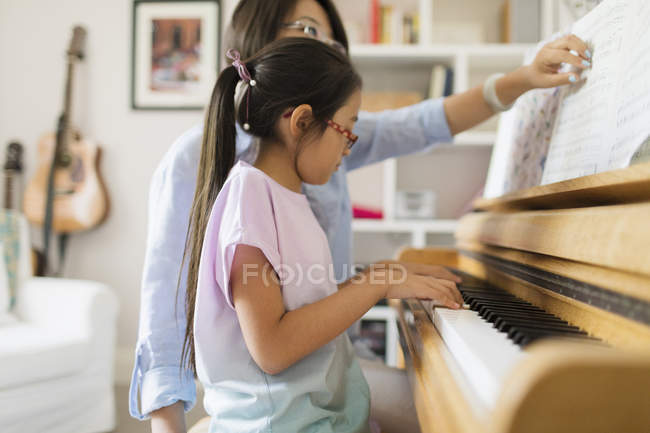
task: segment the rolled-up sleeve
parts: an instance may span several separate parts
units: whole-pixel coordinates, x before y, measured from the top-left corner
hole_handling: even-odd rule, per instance
[[[437,144],[453,142],[453,138],[450,132],[443,106],[443,98],[424,101],[414,105],[394,110],[388,110],[374,113],[364,112],[359,112],[359,119],[354,130],[355,134],[359,136],[359,140],[353,147],[350,154],[344,159],[347,170],[352,170],[393,157],[402,156],[427,150]]]
[[[176,290],[184,248],[188,219],[195,186],[202,130],[198,125],[181,136],[166,155],[153,176],[150,187],[148,213],[149,217],[147,242],[141,291],[140,319],[133,372],[130,386],[129,409],[131,416],[141,420],[148,419],[152,411],[168,406],[180,400],[184,402],[185,411],[189,411],[196,403],[196,387],[192,371],[188,369],[180,370],[181,354],[187,320],[185,310],[186,283],[183,275],[177,296]]]

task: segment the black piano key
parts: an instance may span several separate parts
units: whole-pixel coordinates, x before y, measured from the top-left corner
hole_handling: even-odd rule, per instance
[[[543,310],[522,306],[517,307],[513,306],[501,306],[490,304],[478,304],[475,311],[479,312],[479,315],[483,315],[490,311],[497,311],[520,312],[525,313],[525,312],[546,314]]]
[[[517,344],[519,344],[526,339],[535,339],[557,337],[567,336],[568,333],[558,331],[548,330],[542,330],[520,329],[512,328],[508,333],[508,337],[513,340]],[[571,334],[572,337],[580,337],[580,334]]]
[[[466,287],[461,285],[457,286],[459,290],[465,293],[479,296],[484,295],[504,296],[508,296],[518,299],[509,293],[498,289],[488,288]]]
[[[552,337],[547,334],[537,333],[528,333],[527,335],[518,337],[515,342],[517,344],[523,347],[537,340],[550,337]],[[575,339],[588,340],[594,340],[594,338],[587,335],[575,334],[565,334],[561,335],[551,335],[554,337],[571,338]]]
[[[550,320],[562,320],[542,310],[536,310],[514,309],[506,307],[492,306],[487,306],[488,308],[483,309],[483,314],[479,311],[479,315],[487,315],[491,313],[497,316],[501,314],[504,316],[513,317],[535,318],[542,319],[546,318]]]
[[[513,325],[508,331],[508,333],[515,332],[520,332],[525,334],[529,332],[533,333],[537,332],[541,333],[545,332],[554,333],[573,334],[577,334],[586,335],[584,331],[578,329],[574,329],[552,326],[554,325],[542,325],[538,326],[530,325],[520,325]]]
[[[471,306],[481,304],[490,304],[508,306],[515,306],[528,307],[533,305],[523,302],[519,301],[515,301],[507,299],[483,298],[473,297],[469,297],[464,301]]]
[[[465,296],[469,300],[487,301],[502,302],[519,303],[523,304],[527,302],[519,300],[517,298],[509,296],[493,295],[481,295],[469,294]]]
[[[544,310],[530,304],[520,303],[508,303],[504,302],[484,301],[479,301],[475,300],[468,303],[472,309],[488,308],[492,307],[496,309],[503,309],[524,311],[539,312],[544,312]]]
[[[457,283],[457,287],[461,290],[471,291],[478,292],[488,292],[497,291],[501,290],[484,284],[468,283],[463,282],[461,283]]]
[[[580,328],[567,324],[569,323],[553,322],[531,322],[530,320],[512,319],[501,318],[495,320],[494,327],[502,332],[506,332],[513,326],[518,326],[516,325],[525,326],[549,326],[558,327],[562,329],[580,330]]]
[[[520,302],[526,302],[519,299],[509,294],[501,293],[483,293],[469,292],[465,292],[465,296],[469,298],[482,299],[508,300]]]
[[[502,332],[505,332],[517,344],[524,346],[538,339],[553,336],[561,336],[581,338],[592,338],[579,328],[571,325],[567,322],[526,301],[515,296],[509,292],[494,286],[486,281],[475,277],[458,270],[449,269],[464,280],[457,286],[466,304],[481,317]]]
[[[547,313],[512,312],[506,311],[492,311],[482,316],[485,320],[493,324],[499,317],[521,319],[537,320],[541,320],[549,322],[565,322],[560,319]]]

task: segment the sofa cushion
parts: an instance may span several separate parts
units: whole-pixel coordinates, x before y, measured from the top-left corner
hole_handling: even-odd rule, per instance
[[[89,364],[91,356],[91,344],[86,337],[63,332],[54,328],[25,322],[18,322],[0,327],[0,366],[0,389],[45,380],[76,373]]]

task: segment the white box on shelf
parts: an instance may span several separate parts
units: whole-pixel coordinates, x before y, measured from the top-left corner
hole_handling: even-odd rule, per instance
[[[431,219],[435,218],[435,211],[436,195],[434,191],[428,190],[402,190],[396,192],[396,210],[395,217],[401,219]]]

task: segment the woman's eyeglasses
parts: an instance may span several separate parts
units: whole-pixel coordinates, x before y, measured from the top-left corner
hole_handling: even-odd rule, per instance
[[[345,48],[341,43],[330,38],[325,35],[323,31],[316,26],[312,24],[307,24],[301,21],[297,21],[289,23],[283,24],[283,27],[291,29],[296,29],[304,32],[308,36],[312,38],[316,39],[334,48],[342,54],[347,55],[347,52]]]
[[[346,145],[347,149],[351,149],[356,142],[357,142],[359,137],[347,129],[332,120],[327,120],[326,122],[328,126],[332,128],[342,135],[346,138]],[[288,118],[292,116],[294,109],[283,115],[283,118]]]

